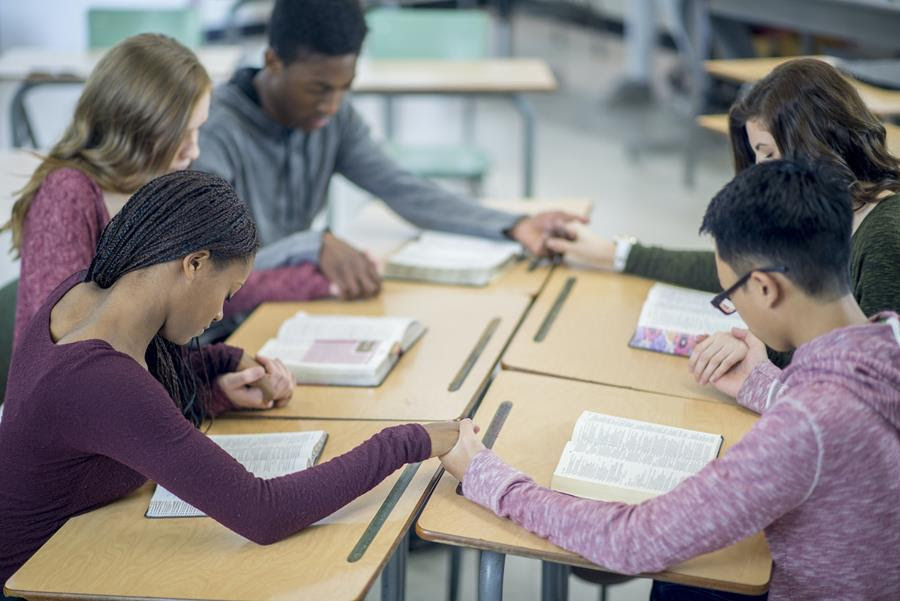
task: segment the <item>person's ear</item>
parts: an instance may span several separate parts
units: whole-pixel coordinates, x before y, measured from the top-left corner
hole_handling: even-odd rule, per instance
[[[749,282],[750,289],[767,309],[775,308],[778,303],[783,300],[786,291],[782,282],[779,278],[768,272],[755,271],[752,275]]]
[[[264,53],[264,67],[275,75],[280,75],[284,65],[277,53],[271,47],[267,47]]]
[[[182,271],[189,282],[194,280],[201,272],[204,272],[210,268],[211,256],[209,250],[201,250],[186,255],[182,260]]]

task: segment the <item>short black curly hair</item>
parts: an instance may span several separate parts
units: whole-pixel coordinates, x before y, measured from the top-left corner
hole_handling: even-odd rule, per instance
[[[271,15],[268,33],[270,46],[286,65],[306,56],[316,54],[331,56],[338,56],[350,54],[359,54],[368,29],[359,0],[277,0]]]
[[[777,160],[754,165],[742,171],[711,200],[703,219],[699,233],[709,233],[714,237],[719,257],[740,275],[753,269],[769,266],[787,267],[786,277],[810,296],[832,300],[850,292],[849,268],[853,211],[850,181],[836,169],[822,162],[814,163],[796,160]]]

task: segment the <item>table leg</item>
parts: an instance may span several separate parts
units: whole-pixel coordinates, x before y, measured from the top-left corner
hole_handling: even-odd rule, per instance
[[[535,127],[535,119],[533,107],[523,94],[514,94],[513,99],[522,118],[523,140],[523,188],[524,196],[528,198],[533,196]]]
[[[480,556],[479,583],[478,601],[502,601],[503,578],[505,554],[488,551],[481,551]]]
[[[569,566],[545,561],[542,561],[542,573],[541,596],[541,601],[566,601],[568,598],[568,586]]]
[[[406,561],[409,545],[409,531],[401,539],[397,548],[385,567],[381,575],[382,591],[381,597],[383,601],[404,601],[405,597],[405,591]]]

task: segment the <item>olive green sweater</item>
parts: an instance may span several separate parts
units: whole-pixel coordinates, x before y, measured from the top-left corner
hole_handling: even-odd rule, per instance
[[[900,193],[880,201],[863,220],[851,239],[850,272],[853,295],[866,315],[871,316],[881,311],[900,311]],[[681,286],[719,293],[722,289],[718,280],[713,251],[682,251],[634,244],[626,263],[625,272]],[[777,357],[770,351],[770,356],[775,364],[786,365],[789,361],[789,354]]]

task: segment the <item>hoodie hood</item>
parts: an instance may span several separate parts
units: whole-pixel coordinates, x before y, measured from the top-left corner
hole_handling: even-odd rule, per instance
[[[900,430],[900,320],[895,312],[883,312],[872,317],[869,324],[838,329],[815,339],[797,349],[791,363],[783,372],[782,386],[788,388],[808,384],[826,382],[842,387],[852,392],[855,398],[868,405],[896,428]]]

